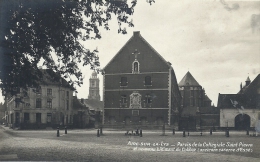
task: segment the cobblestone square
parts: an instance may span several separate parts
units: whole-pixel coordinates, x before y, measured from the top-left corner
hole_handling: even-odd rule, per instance
[[[213,136],[204,131],[202,137],[199,132],[190,132],[189,137],[186,131],[186,137],[183,137],[183,132],[177,131],[175,135],[168,131],[166,131],[164,136],[160,130],[143,130],[143,137],[125,135],[125,131],[103,130],[104,135],[97,137],[97,129],[83,130],[68,130],[68,134],[64,134],[64,130],[60,130],[60,137],[57,137],[57,130],[13,130],[2,126],[0,130],[0,160],[3,161],[53,161],[135,161],[250,161],[252,162],[260,160],[260,138],[246,135],[245,131],[237,132],[230,132],[230,137],[225,137],[224,132],[213,132]]]

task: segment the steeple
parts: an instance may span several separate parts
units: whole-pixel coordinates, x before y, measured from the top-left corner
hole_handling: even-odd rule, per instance
[[[245,83],[246,81],[246,86],[248,86],[251,82],[250,78],[248,76],[246,80]]]
[[[97,77],[97,73],[94,71],[91,76],[89,80],[89,94],[88,99],[92,99],[100,101],[99,86],[99,78]]]

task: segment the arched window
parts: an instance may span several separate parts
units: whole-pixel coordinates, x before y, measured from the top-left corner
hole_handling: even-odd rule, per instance
[[[138,72],[138,63],[136,61],[134,64],[134,71],[137,72]]]
[[[136,60],[135,60],[132,65],[132,72],[135,73],[139,73],[139,62]]]

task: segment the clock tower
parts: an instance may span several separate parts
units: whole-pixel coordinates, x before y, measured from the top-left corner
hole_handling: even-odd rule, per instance
[[[91,99],[100,101],[99,86],[99,78],[97,77],[97,73],[94,71],[92,74],[90,79],[89,80],[89,94],[88,99],[92,100]]]

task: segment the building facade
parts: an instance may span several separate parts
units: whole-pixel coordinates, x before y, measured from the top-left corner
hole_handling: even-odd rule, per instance
[[[149,126],[154,127],[161,126],[164,124],[178,128],[178,120],[180,108],[181,95],[180,95],[174,71],[169,62],[168,62],[157,52],[153,48],[140,34],[140,32],[134,32],[133,36],[129,40],[112,59],[103,70],[104,74],[104,102],[103,125],[111,127],[147,127]]]
[[[236,94],[219,94],[218,101],[218,106],[220,110],[220,127],[225,128],[227,128],[239,130],[245,130],[250,128],[253,129],[257,129],[258,127],[258,132],[260,132],[260,77],[260,73],[251,83],[251,81],[248,76],[245,82],[245,86],[240,85],[240,91]]]
[[[17,95],[9,97],[7,101],[7,115],[8,115],[6,119],[9,127],[15,128],[28,129],[33,129],[51,127],[55,127],[62,125],[70,125],[73,121],[72,99],[74,89],[68,85],[68,84],[65,80],[61,79],[57,82],[53,82],[48,79],[49,77],[48,70],[42,70],[43,75],[43,79],[40,87],[34,88],[28,87],[28,90],[19,89]]]
[[[192,130],[205,129],[213,127],[218,127],[219,123],[219,109],[213,106],[211,106],[211,101],[207,95],[206,94],[204,89],[195,79],[190,72],[187,72],[186,74],[179,83],[179,89],[182,96],[182,100],[181,104],[182,108],[179,124],[180,129]]]
[[[6,108],[6,103],[0,103],[0,124],[6,123],[5,122],[6,114],[5,116]]]

